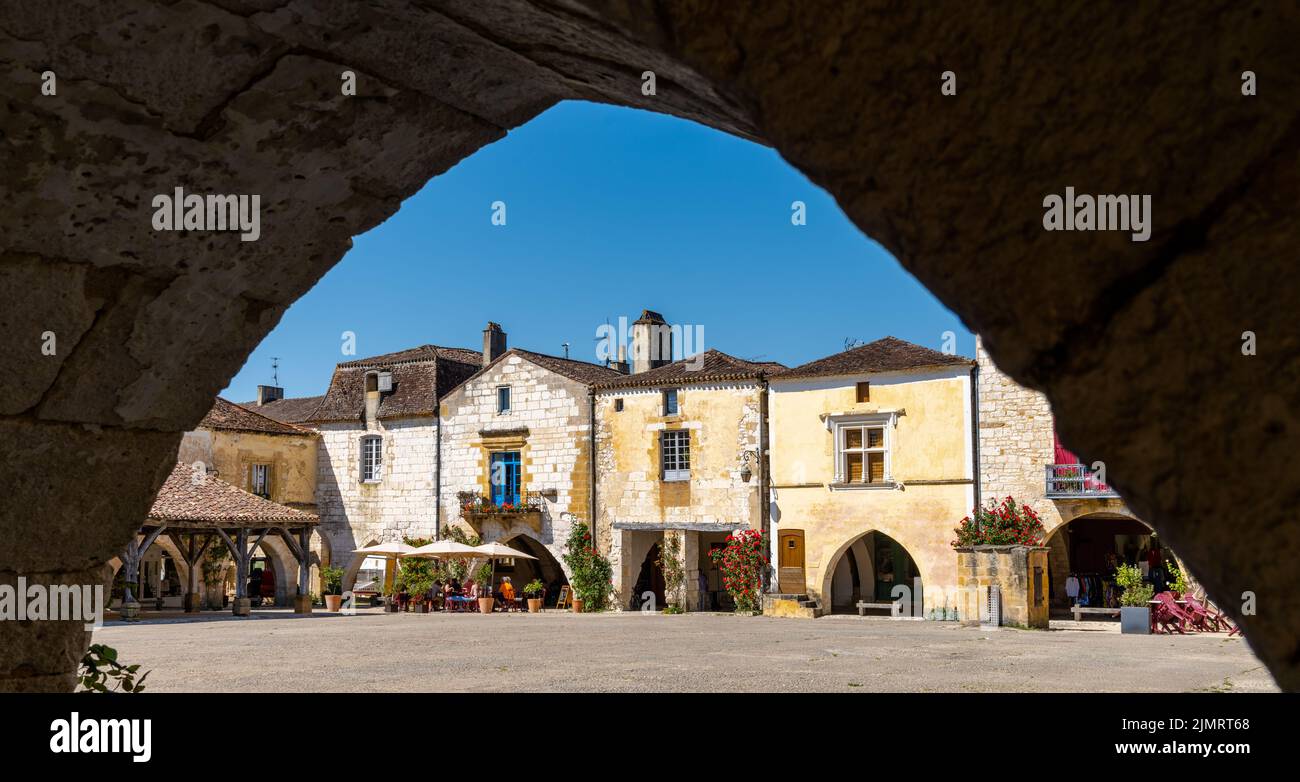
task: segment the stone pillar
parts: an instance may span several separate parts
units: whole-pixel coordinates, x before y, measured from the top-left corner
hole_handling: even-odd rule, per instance
[[[700,592],[699,587],[699,532],[687,530],[679,533],[682,537],[681,550],[681,558],[684,576],[683,593],[685,602],[684,607],[687,611],[695,611],[699,609]]]

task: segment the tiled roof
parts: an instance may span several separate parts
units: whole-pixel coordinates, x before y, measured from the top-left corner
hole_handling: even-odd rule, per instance
[[[393,391],[382,394],[377,415],[379,419],[386,419],[432,415],[436,410],[437,399],[480,370],[481,353],[469,350],[426,345],[383,355],[341,363],[337,365],[327,392],[310,421],[361,421],[364,416],[366,373],[374,368],[392,372]]]
[[[710,349],[699,355],[679,360],[663,366],[632,375],[619,374],[614,378],[596,385],[600,389],[608,389],[643,386],[678,385],[705,382],[752,379],[757,378],[760,374],[773,375],[787,369],[777,362],[753,362],[735,357],[717,350]]]
[[[969,358],[947,354],[890,336],[789,369],[776,375],[775,379],[806,377],[847,375],[904,370],[940,366],[973,366],[975,362]]]
[[[623,376],[620,372],[598,364],[542,354],[520,349],[512,349],[507,352],[513,352],[542,367],[573,380],[587,385],[591,385]]]
[[[254,432],[270,434],[284,434],[301,435],[312,434],[310,430],[277,420],[228,401],[218,396],[212,408],[199,423],[198,427],[220,430]]]
[[[190,464],[178,463],[160,490],[147,518],[155,522],[187,522],[213,526],[276,523],[310,524],[319,521],[317,517],[256,496],[214,476],[196,472]]]
[[[309,421],[325,396],[279,399],[259,406],[256,401],[238,403],[240,407],[284,423],[300,424]]]

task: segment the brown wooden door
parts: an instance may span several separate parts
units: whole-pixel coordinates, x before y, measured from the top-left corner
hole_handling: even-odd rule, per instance
[[[804,530],[781,530],[778,536],[778,584],[780,592],[790,594],[801,594],[806,593],[804,547]]]

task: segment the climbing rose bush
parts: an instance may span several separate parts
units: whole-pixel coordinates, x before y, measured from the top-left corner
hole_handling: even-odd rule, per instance
[[[754,613],[759,609],[762,577],[769,561],[767,554],[767,540],[756,530],[743,530],[730,534],[725,547],[711,551],[710,556],[720,570],[723,588],[733,597],[737,613]]]
[[[958,537],[950,544],[955,548],[983,545],[1041,545],[1045,536],[1045,530],[1039,517],[1028,504],[1018,504],[1011,496],[1007,496],[1001,504],[974,509],[972,516],[964,517],[954,531]]]
[[[586,522],[577,521],[572,526],[562,558],[572,574],[570,581],[575,596],[584,602],[583,610],[588,612],[601,611],[607,608],[612,591],[612,567],[610,562],[598,553]]]

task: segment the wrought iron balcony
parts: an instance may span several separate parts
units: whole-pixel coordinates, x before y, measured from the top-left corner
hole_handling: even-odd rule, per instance
[[[467,516],[472,515],[499,515],[539,512],[543,509],[543,495],[538,492],[526,492],[519,498],[518,502],[505,502],[498,504],[490,497],[472,492],[458,492],[458,498],[462,512]]]
[[[1057,499],[1115,498],[1120,495],[1112,488],[1098,480],[1095,474],[1082,464],[1050,464],[1045,466],[1045,493],[1048,498]]]

